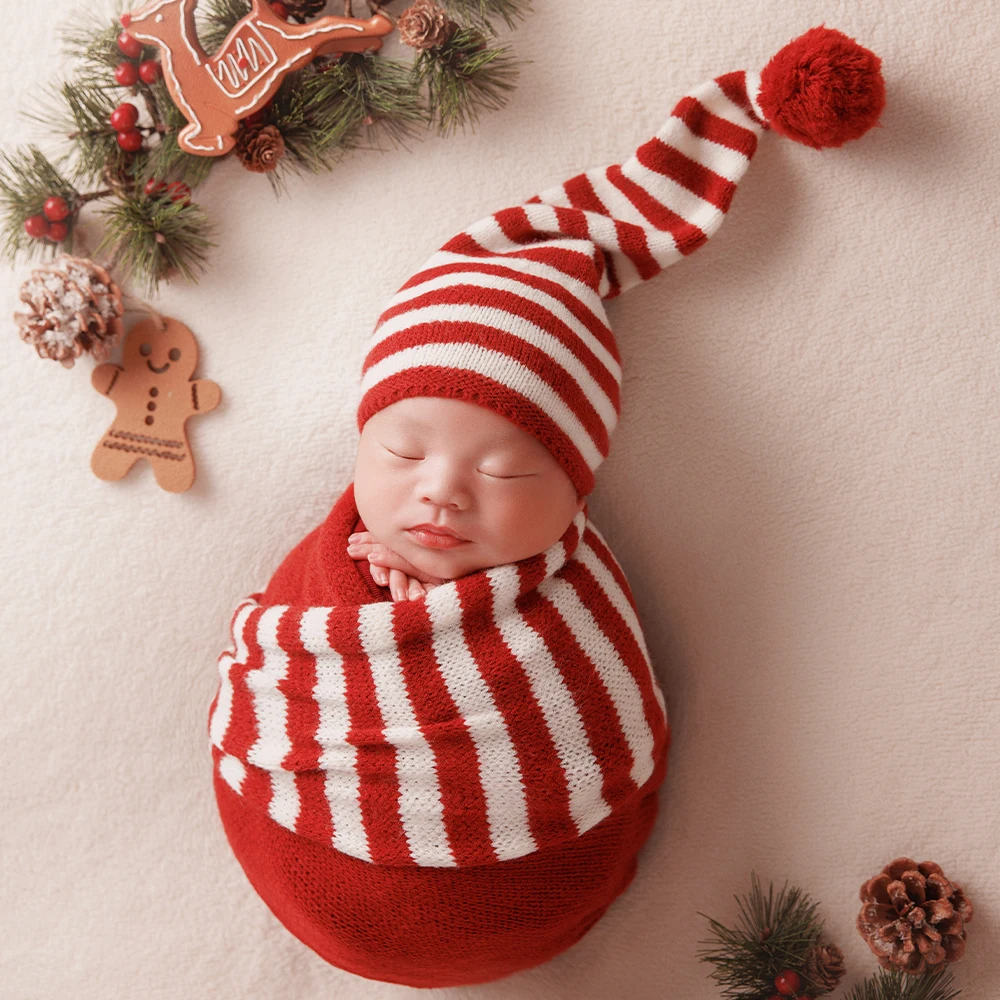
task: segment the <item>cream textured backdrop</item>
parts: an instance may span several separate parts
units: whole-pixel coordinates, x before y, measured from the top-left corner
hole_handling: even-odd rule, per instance
[[[206,720],[233,602],[263,584],[287,550],[322,518],[353,472],[355,386],[373,322],[395,289],[445,240],[469,223],[587,168],[619,162],[653,134],[687,90],[725,71],[760,67],[785,43],[817,23],[841,29],[882,56],[889,97],[882,128],[841,149],[819,152],[766,135],[719,233],[696,254],[608,305],[625,364],[622,422],[590,500],[591,512],[629,575],[667,700],[674,737],[659,819],[634,884],[581,943],[549,964],[494,984],[429,994],[492,998],[710,1000],[720,994],[695,954],[708,929],[699,911],[733,923],[752,868],[781,887],[787,877],[818,899],[828,933],[847,953],[849,986],[877,964],[854,929],[859,884],[900,853],[940,862],[976,903],[966,959],[953,968],[964,998],[997,996],[1000,708],[997,693],[1000,443],[997,415],[998,22],[983,2],[876,1],[696,4],[693,0],[536,0],[536,12],[512,37],[526,65],[510,105],[465,134],[350,156],[333,174],[294,180],[282,201],[233,161],[220,166],[198,196],[223,234],[202,283],[165,289],[159,307],[192,326],[203,348],[199,374],[222,385],[222,408],[189,422],[199,479],[186,495],[163,493],[144,464],[117,485],[95,479],[88,458],[114,411],[89,385],[90,360],[69,371],[36,357],[7,320],[1,346],[3,634],[1,995],[6,1000],[306,1000],[398,998],[414,991],[359,979],[327,965],[281,927],[254,893],[227,847],[212,795]],[[53,28],[80,0],[1,1],[0,122],[4,149],[38,134],[17,114],[62,68]],[[28,267],[0,268],[0,313],[9,317]]]

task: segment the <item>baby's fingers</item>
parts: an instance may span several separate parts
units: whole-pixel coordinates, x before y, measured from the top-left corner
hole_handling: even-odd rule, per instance
[[[408,600],[408,580],[406,575],[403,571],[393,568],[389,570],[389,586],[392,597],[394,601],[404,601]]]

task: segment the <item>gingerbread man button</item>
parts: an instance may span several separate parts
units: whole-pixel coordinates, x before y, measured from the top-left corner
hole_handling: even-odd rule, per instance
[[[193,333],[183,324],[168,316],[141,320],[129,332],[125,342],[121,367],[114,364],[102,364],[93,370],[91,380],[95,389],[115,401],[118,414],[91,456],[91,468],[99,478],[110,481],[121,480],[140,458],[146,458],[152,466],[157,483],[164,489],[173,492],[184,492],[194,483],[195,463],[187,440],[185,425],[189,416],[214,410],[221,400],[221,389],[213,381],[192,379],[198,360],[198,348]]]

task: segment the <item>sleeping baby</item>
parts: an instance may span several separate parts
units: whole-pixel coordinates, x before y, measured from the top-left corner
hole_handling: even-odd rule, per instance
[[[833,28],[815,28],[780,51],[761,73],[738,71],[711,79],[680,101],[662,129],[623,163],[586,171],[513,207],[496,211],[453,237],[402,286],[379,318],[363,367],[356,418],[360,435],[354,474],[325,519],[290,551],[264,589],[238,603],[231,620],[232,643],[218,660],[220,680],[208,719],[216,800],[227,838],[254,889],[286,928],[329,963],[363,977],[421,988],[488,982],[547,961],[580,940],[630,884],[655,819],[670,739],[664,697],[653,669],[630,585],[585,504],[621,413],[622,364],[603,304],[697,249],[717,230],[763,132],[772,129],[818,148],[858,137],[876,121],[884,100],[878,58]]]
[[[362,429],[353,476],[355,501],[366,530],[350,535],[347,551],[354,559],[370,559],[374,581],[389,588],[393,600],[416,599],[440,583],[486,567],[513,563],[544,550],[558,540],[584,505],[566,471],[539,440],[491,410],[456,399],[412,397],[394,403],[374,415]]]

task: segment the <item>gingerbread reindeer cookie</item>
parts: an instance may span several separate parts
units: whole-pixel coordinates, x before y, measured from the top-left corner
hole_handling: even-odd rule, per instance
[[[92,455],[91,468],[99,478],[110,481],[122,479],[140,457],[151,463],[158,485],[171,492],[184,492],[194,483],[195,464],[186,436],[185,423],[191,415],[212,411],[221,401],[221,389],[213,381],[192,379],[198,360],[198,348],[193,333],[183,324],[167,316],[142,320],[131,329],[126,338],[121,367],[114,364],[103,364],[94,369],[91,380],[94,388],[117,403],[117,416]]]

